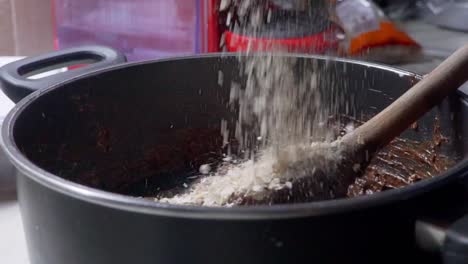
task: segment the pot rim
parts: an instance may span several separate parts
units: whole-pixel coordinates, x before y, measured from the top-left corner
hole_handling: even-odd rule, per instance
[[[227,57],[240,56],[236,53],[212,53],[207,54],[129,63],[108,67],[74,77],[33,93],[24,98],[12,109],[4,120],[0,142],[7,156],[19,171],[25,176],[48,188],[68,196],[98,205],[109,207],[116,209],[139,213],[170,217],[218,220],[260,220],[283,219],[316,216],[342,213],[380,206],[400,200],[406,200],[439,187],[468,175],[468,159],[464,159],[445,172],[435,177],[418,182],[402,188],[390,190],[370,195],[351,198],[344,198],[307,203],[275,205],[243,206],[227,208],[223,207],[211,207],[180,205],[175,205],[160,203],[141,198],[122,195],[101,190],[75,183],[48,172],[37,166],[23,155],[14,141],[13,130],[16,121],[28,106],[38,98],[43,96],[52,91],[72,82],[115,70],[163,62],[195,59],[214,58],[222,59]],[[323,60],[331,60],[339,62],[362,65],[396,73],[402,76],[407,76],[420,80],[423,76],[404,70],[375,63],[317,55],[291,54],[283,54],[279,53],[274,56],[283,56]],[[258,57],[264,53],[257,53]]]

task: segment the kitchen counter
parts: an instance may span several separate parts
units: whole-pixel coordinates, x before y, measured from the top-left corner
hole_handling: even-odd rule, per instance
[[[1,236],[0,241],[0,263],[11,264],[24,264],[29,263],[26,247],[26,242],[24,237],[18,203],[17,204],[16,197],[14,179],[14,170],[11,164],[6,159],[2,151],[0,149],[0,232]],[[0,122],[5,117],[8,112],[14,105],[12,101],[3,94],[0,89]],[[18,59],[21,57],[0,57],[0,66]]]
[[[22,224],[18,204],[14,196],[10,196],[7,200],[5,197],[0,197],[0,232],[3,236],[0,240],[0,263],[17,264],[24,264],[29,263],[28,257],[26,249],[26,244],[22,228]]]
[[[24,238],[18,204],[16,200],[14,187],[13,170],[11,166],[5,159],[4,155],[0,151],[0,232],[1,236],[0,243],[0,263],[17,264],[24,264],[29,263],[26,250],[26,243]],[[463,44],[468,42],[468,34],[458,33],[440,29],[436,27],[418,22],[410,22],[403,25],[407,30],[417,41],[421,43],[428,52],[438,58],[423,61],[399,66],[400,67],[423,74],[429,72],[440,63],[443,57],[448,55]],[[0,121],[14,105],[0,90]],[[19,58],[7,57],[0,57],[0,65],[2,65]],[[465,89],[468,95],[468,86]]]

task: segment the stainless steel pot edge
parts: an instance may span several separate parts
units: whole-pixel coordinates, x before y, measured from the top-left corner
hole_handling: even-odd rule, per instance
[[[95,189],[71,182],[50,173],[40,168],[27,159],[20,151],[14,142],[13,135],[13,125],[24,109],[38,97],[60,87],[65,84],[83,78],[122,68],[159,62],[192,59],[197,59],[205,57],[219,57],[240,56],[236,54],[209,54],[198,56],[192,56],[132,63],[109,67],[76,77],[39,91],[33,93],[22,100],[10,111],[4,121],[0,143],[8,157],[23,175],[49,188],[71,197],[103,206],[134,212],[171,217],[219,220],[227,219],[231,220],[276,219],[283,219],[341,213],[379,206],[398,200],[405,200],[416,195],[432,190],[436,185],[453,180],[449,175],[455,174],[461,178],[468,177],[468,158],[462,161],[443,174],[428,180],[422,181],[400,189],[391,190],[369,196],[365,196],[348,199],[340,199],[310,203],[286,205],[239,207],[228,208],[189,206],[178,206],[153,202],[143,199],[116,194]],[[352,60],[321,56],[306,56],[299,54],[278,54],[278,56],[289,56],[331,60],[362,65],[390,71],[403,76],[411,76],[417,79],[421,79],[419,75],[406,71],[383,65]]]

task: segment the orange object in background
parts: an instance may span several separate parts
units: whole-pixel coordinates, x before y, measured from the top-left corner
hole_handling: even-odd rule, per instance
[[[349,54],[356,55],[368,50],[370,48],[389,45],[396,45],[411,46],[420,47],[420,45],[416,42],[409,36],[405,33],[397,29],[393,23],[388,21],[384,21],[380,23],[380,28],[377,30],[364,33],[358,36],[351,39],[349,49]]]
[[[330,0],[331,7],[330,11],[330,19],[336,22],[343,30],[345,34],[339,48],[339,55],[355,57],[368,60],[391,64],[414,60],[420,56],[422,49],[420,45],[388,18],[380,8],[371,1],[367,0],[343,0],[339,2]]]

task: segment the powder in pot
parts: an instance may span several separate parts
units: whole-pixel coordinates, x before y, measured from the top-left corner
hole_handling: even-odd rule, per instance
[[[339,158],[339,152],[326,152],[334,149],[327,143],[320,143],[313,146],[289,146],[282,151],[284,160],[278,162],[276,152],[269,148],[257,155],[256,163],[250,159],[240,163],[233,160],[228,159],[210,176],[204,176],[182,192],[165,196],[162,192],[156,201],[176,204],[214,206],[262,205],[307,202],[316,200],[318,193],[310,194],[310,189],[306,188],[309,178],[305,177],[313,168],[307,167],[303,168],[297,164],[297,157],[301,156],[300,160],[307,160],[308,151],[317,150],[321,155],[308,156],[316,158],[322,155],[327,160],[332,161]],[[354,197],[406,186],[420,180],[427,179],[444,172],[456,162],[456,157],[449,158],[444,153],[440,140],[416,141],[400,138],[396,138],[387,146],[377,153],[362,177],[356,179],[347,190],[347,197]],[[349,133],[357,124],[350,123],[340,128],[340,136]],[[433,136],[437,139],[441,138],[447,143],[447,138],[443,137],[438,129],[434,129]],[[294,164],[296,171],[291,170],[292,174],[288,175],[281,173],[284,169]],[[315,161],[320,167],[333,169],[332,164],[320,164]]]
[[[186,204],[208,206],[231,206],[243,203],[243,200],[253,200],[259,202],[266,199],[274,192],[286,189],[292,189],[295,181],[308,176],[314,174],[316,169],[333,171],[332,170],[337,161],[341,158],[339,148],[333,143],[320,142],[309,145],[287,146],[280,150],[276,150],[271,147],[265,149],[260,152],[255,159],[249,159],[243,162],[239,163],[235,161],[226,162],[218,169],[214,175],[201,178],[198,182],[194,183],[186,192],[176,195],[170,198],[162,198],[156,199],[160,202],[175,204]],[[318,195],[311,192],[310,195]],[[323,174],[328,175],[326,171]]]

